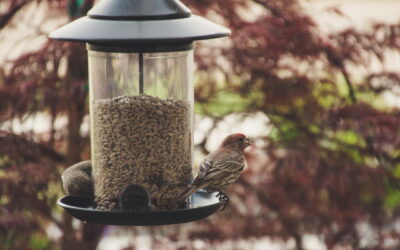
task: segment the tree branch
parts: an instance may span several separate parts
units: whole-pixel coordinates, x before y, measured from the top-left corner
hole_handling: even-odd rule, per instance
[[[282,17],[283,15],[281,11],[277,8],[273,7],[270,1],[260,0],[253,0],[253,2],[264,7],[270,11],[273,16],[278,17]]]
[[[30,2],[32,1],[28,0],[22,0],[24,1],[17,2],[11,1],[11,3],[8,9],[4,14],[0,16],[0,29],[4,28],[9,22],[16,14],[19,10]]]
[[[0,145],[9,145],[9,147],[3,146],[1,152],[17,152],[22,157],[28,159],[32,161],[37,161],[41,157],[45,156],[54,161],[60,162],[64,162],[65,158],[63,155],[53,149],[46,146],[42,144],[30,140],[23,136],[14,134],[6,131],[0,130]]]
[[[358,101],[357,100],[355,94],[354,88],[349,76],[344,65],[341,65],[340,70],[344,77],[346,82],[346,84],[348,88],[348,95],[353,105],[354,104]]]

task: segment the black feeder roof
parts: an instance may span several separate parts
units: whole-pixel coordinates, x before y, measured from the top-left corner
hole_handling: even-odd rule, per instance
[[[192,15],[189,9],[177,0],[102,0],[88,12],[87,16],[78,19],[50,33],[49,37],[56,40],[86,42],[90,44],[110,46],[143,45],[155,44],[155,45],[191,43],[196,40],[202,40],[222,37],[230,35],[230,30],[196,15]]]

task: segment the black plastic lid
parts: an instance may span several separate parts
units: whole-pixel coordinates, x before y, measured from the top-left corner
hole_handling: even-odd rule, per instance
[[[177,0],[102,0],[88,12],[88,16],[76,20],[50,33],[49,37],[56,40],[86,42],[93,45],[110,46],[141,46],[148,45],[161,46],[165,44],[189,44],[196,40],[202,40],[227,36],[230,35],[230,30],[196,15],[192,15],[189,9]]]
[[[88,12],[88,16],[95,19],[116,20],[151,20],[172,19],[189,17],[192,13],[188,8],[178,1],[174,0],[162,0],[164,1],[156,0],[102,0]]]

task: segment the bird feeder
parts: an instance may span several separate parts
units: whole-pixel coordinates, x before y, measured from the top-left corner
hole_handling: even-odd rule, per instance
[[[50,33],[50,38],[57,40],[83,42],[87,44],[89,67],[92,174],[94,181],[95,196],[93,201],[72,197],[65,197],[58,202],[73,215],[81,219],[98,223],[131,225],[138,224],[166,224],[184,222],[202,218],[215,212],[221,204],[214,194],[196,193],[190,205],[175,198],[190,184],[192,177],[193,125],[193,41],[229,36],[230,30],[191,13],[189,9],[177,0],[102,0],[88,12],[87,16],[78,19]]]

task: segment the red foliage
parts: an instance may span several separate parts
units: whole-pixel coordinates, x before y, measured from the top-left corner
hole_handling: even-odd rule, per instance
[[[241,203],[229,208],[222,217],[238,219],[208,225],[212,233],[204,235],[221,238],[242,236],[246,237],[268,235],[285,238],[294,237],[298,248],[301,248],[301,234],[312,233],[325,236],[327,246],[331,248],[350,235],[354,247],[358,247],[360,237],[357,233],[357,222],[367,222],[380,234],[384,224],[396,218],[398,202],[387,207],[388,200],[399,187],[399,182],[396,167],[400,162],[399,147],[399,130],[400,118],[398,109],[378,108],[361,96],[366,92],[378,99],[381,93],[389,91],[395,94],[399,84],[399,73],[387,71],[366,75],[362,81],[356,83],[352,80],[356,73],[352,73],[352,68],[361,67],[368,69],[372,60],[377,60],[384,66],[388,50],[400,52],[399,31],[400,25],[375,24],[369,31],[360,32],[352,28],[333,34],[326,34],[320,31],[312,19],[306,15],[296,1],[261,1],[234,1],[230,3],[210,3],[203,5],[196,1],[190,1],[200,14],[211,13],[209,6],[216,6],[213,10],[219,14],[233,30],[230,46],[222,51],[231,64],[230,69],[220,68],[226,75],[228,87],[249,98],[257,97],[247,108],[247,112],[262,111],[269,117],[277,132],[269,138],[265,152],[272,161],[267,167],[252,169],[252,164],[232,192],[238,195]],[[238,10],[246,7],[245,3],[261,6],[265,11],[253,21],[246,21],[238,14]],[[198,98],[205,100],[219,90],[204,91],[205,86],[201,85],[197,88]],[[337,75],[343,76],[347,89],[347,96],[342,94],[337,83]],[[249,207],[244,214],[240,212],[243,206]],[[234,232],[227,233],[226,228],[236,228]],[[219,66],[215,64],[209,64],[209,70]],[[241,75],[240,85],[234,80]],[[264,176],[263,180],[255,181],[260,176]],[[257,213],[250,213],[253,208]],[[331,99],[328,104],[323,101]]]

